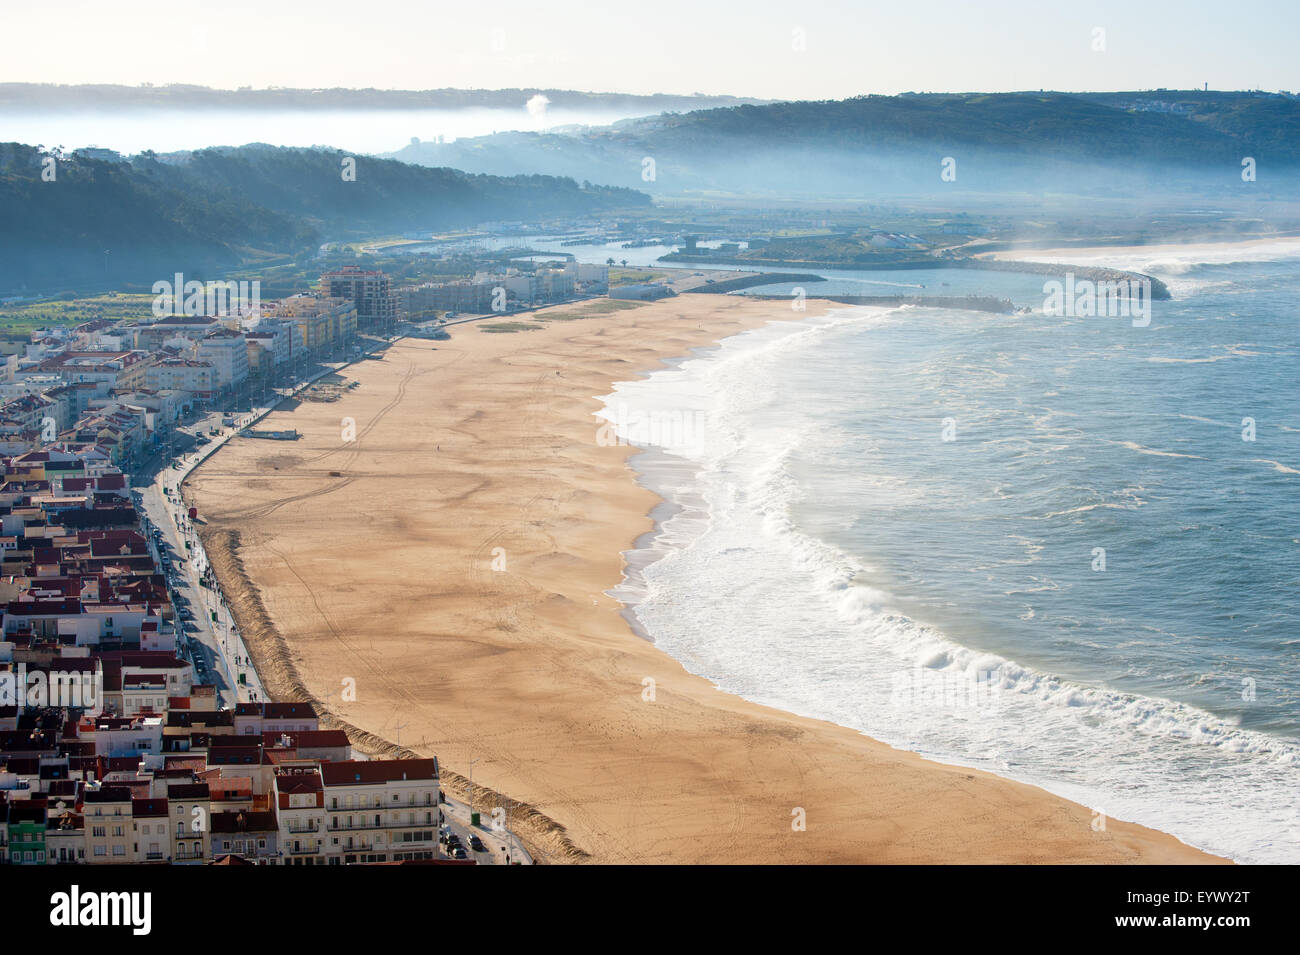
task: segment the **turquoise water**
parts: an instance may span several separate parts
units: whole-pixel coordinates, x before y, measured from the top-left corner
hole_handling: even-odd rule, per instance
[[[827,719],[924,754],[1029,781],[1089,805],[1100,815],[1135,820],[1244,861],[1300,862],[1300,367],[1295,304],[1300,294],[1300,262],[1163,263],[1175,300],[1157,303],[1148,328],[1123,319],[993,315],[951,310],[843,308],[825,318],[796,321],[784,302],[773,305],[774,325],[729,339],[719,348],[618,388],[606,408],[646,451],[634,463],[674,509],[632,563],[633,572],[620,591],[644,633],[690,668],[751,699]],[[1041,277],[992,277],[1019,304],[1041,298]],[[656,417],[673,424],[638,442],[635,424]]]

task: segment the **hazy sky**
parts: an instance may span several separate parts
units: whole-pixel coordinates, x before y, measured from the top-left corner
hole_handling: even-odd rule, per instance
[[[1300,68],[1293,48],[1300,30],[1300,2],[1190,2],[1060,3],[1053,0],[897,0],[888,3],[823,0],[589,0],[424,3],[399,0],[127,0],[49,3],[0,0],[5,39],[0,81],[153,83],[184,82],[230,88],[245,86],[428,88],[548,87],[627,92],[722,93],[778,98],[830,98],[870,92],[1038,89],[1103,90],[1169,87],[1300,89]]]

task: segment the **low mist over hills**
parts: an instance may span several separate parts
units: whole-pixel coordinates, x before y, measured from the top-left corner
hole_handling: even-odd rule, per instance
[[[1195,190],[1208,197],[1240,194],[1246,185],[1260,192],[1295,192],[1293,172],[1300,164],[1300,100],[1288,94],[1159,91],[1092,94],[1035,93],[866,96],[846,100],[745,105],[623,121],[610,127],[551,133],[514,132],[441,143],[415,143],[392,155],[408,161],[503,175],[529,170],[626,185],[661,194],[708,191],[815,196],[866,196],[1031,191],[1110,195],[1153,190]],[[1255,181],[1243,182],[1243,159],[1254,159]],[[954,177],[941,178],[941,161],[947,157]],[[646,178],[647,160],[653,160],[653,178]]]
[[[55,161],[53,182],[42,179],[46,156],[32,146],[0,143],[0,288],[69,288],[88,280],[131,280],[181,269],[200,275],[270,255],[297,255],[314,249],[323,239],[371,235],[414,229],[456,228],[487,220],[588,213],[649,205],[649,196],[628,189],[581,185],[571,179],[542,176],[495,177],[363,157],[356,158],[355,181],[343,178],[344,153],[332,150],[279,148],[259,145],[162,156],[148,153],[126,159],[78,151]]]
[[[444,88],[431,90],[249,88],[226,90],[186,84],[131,86],[108,84],[67,85],[22,83],[0,83],[0,109],[65,110],[138,108],[302,109],[428,109],[519,108],[536,95],[544,96],[550,105],[559,108],[648,113],[769,102],[764,100],[733,96],[605,93],[550,89],[508,89],[486,90]]]

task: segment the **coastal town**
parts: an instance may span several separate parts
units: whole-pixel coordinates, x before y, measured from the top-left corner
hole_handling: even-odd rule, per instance
[[[373,353],[409,314],[383,272],[346,269],[322,275],[317,290],[279,301],[228,304],[209,315],[182,310],[116,323],[96,320],[70,329],[43,329],[6,356],[0,413],[0,555],[0,865],[171,863],[224,865],[517,864],[532,862],[499,807],[461,804],[443,791],[437,757],[367,758],[308,701],[269,700],[202,549],[194,511],[181,503],[181,484],[198,463],[233,436],[260,436],[247,426],[285,397],[309,394],[320,377]]]
[[[1279,872],[1300,861],[1300,422],[1295,302],[1300,296],[1300,4],[1273,3],[1231,17],[1209,4],[926,4],[623,5],[190,3],[9,4],[0,88],[0,875],[9,874],[6,942],[16,949],[211,935],[216,944],[374,945],[377,931],[494,930],[497,898],[474,876],[499,866],[567,868],[511,884],[509,927],[549,926],[579,898],[614,911],[614,888],[570,889],[642,867],[754,882],[759,897],[828,868],[869,884],[875,922],[955,941],[994,916],[1018,938],[1110,938],[1142,929],[1229,933],[1284,920]],[[411,867],[464,868],[449,883]],[[225,869],[250,869],[232,896]]]

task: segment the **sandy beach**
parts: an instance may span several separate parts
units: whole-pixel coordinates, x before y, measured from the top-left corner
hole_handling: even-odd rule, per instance
[[[350,728],[361,749],[439,756],[446,787],[464,799],[472,759],[476,808],[510,804],[510,821],[542,863],[1203,863],[1219,861],[1163,833],[1113,820],[1095,832],[1091,810],[1033,787],[896,750],[848,729],[759,706],[719,691],[630,630],[607,591],[620,581],[623,551],[652,526],[649,513],[659,499],[638,485],[626,461],[634,450],[598,442],[597,397],[677,356],[769,321],[797,319],[786,304],[715,295],[684,295],[611,313],[565,305],[538,313],[541,328],[492,334],[473,323],[455,327],[450,341],[400,340],[382,358],[352,365],[343,378],[357,383],[340,401],[287,405],[259,427],[301,431],[298,442],[236,439],[204,465],[186,487],[205,522],[204,539],[266,686],[280,699],[314,699],[328,722]],[[810,300],[809,315],[828,307]]]

